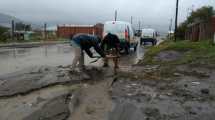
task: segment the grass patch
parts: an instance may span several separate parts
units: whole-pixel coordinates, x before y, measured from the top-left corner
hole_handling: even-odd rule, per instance
[[[166,41],[164,42],[158,46],[152,47],[145,53],[145,57],[144,58],[139,64],[150,65],[154,64],[159,65],[168,65],[187,64],[215,64],[215,46],[211,45],[208,41],[200,42],[181,41],[176,42],[170,41]],[[161,52],[164,51],[168,51],[171,50],[179,52],[183,54],[183,57],[177,60],[169,62],[157,61],[153,58]]]

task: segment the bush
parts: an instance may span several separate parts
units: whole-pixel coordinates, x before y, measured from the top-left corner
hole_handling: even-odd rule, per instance
[[[0,25],[0,42],[4,42],[3,43],[7,41],[8,37],[7,33],[8,29],[4,27],[1,27]]]

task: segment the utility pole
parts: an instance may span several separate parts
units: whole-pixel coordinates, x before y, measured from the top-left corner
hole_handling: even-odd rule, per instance
[[[11,23],[11,37],[12,41],[14,41],[14,37],[15,25],[14,20],[12,20]]]
[[[117,21],[117,10],[115,10],[115,16],[114,20]]]
[[[178,23],[178,12],[179,0],[176,0],[176,9],[175,22],[175,31],[174,35],[175,39],[175,43],[177,40],[177,33],[178,35],[177,31],[178,27],[177,29],[178,25],[177,27]]]
[[[47,23],[44,23],[44,39],[47,40]]]
[[[131,24],[133,24],[133,16],[131,16]]]

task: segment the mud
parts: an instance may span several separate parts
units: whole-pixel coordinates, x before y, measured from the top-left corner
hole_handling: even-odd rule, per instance
[[[6,99],[0,99],[0,119],[3,120],[63,120],[67,118],[70,114],[69,102],[71,101],[70,99],[74,92],[74,91],[78,89],[78,86],[66,86],[68,87],[62,86],[54,86],[56,87],[45,88],[47,89],[42,89],[27,95],[8,98]],[[74,100],[71,104],[75,104]]]
[[[68,65],[62,65],[59,63],[54,65],[46,66],[37,65],[37,67],[29,65],[24,66],[22,70],[16,69],[13,73],[5,74],[0,76],[0,120],[86,120],[213,120],[215,112],[215,70],[211,68],[203,66],[195,66],[185,65],[175,66],[174,71],[164,71],[163,73],[168,72],[169,75],[162,76],[161,71],[162,66],[156,65],[151,66],[151,65],[144,66],[134,65],[144,54],[145,49],[138,47],[138,52],[129,56],[121,57],[120,68],[117,72],[117,75],[113,75],[113,68],[105,68],[97,67],[100,63],[93,65],[88,65],[85,71],[71,71],[71,67]],[[172,55],[167,54],[164,57],[172,60]],[[70,49],[68,53],[70,54]]]
[[[111,98],[108,93],[109,88],[109,84],[107,80],[105,81],[100,82],[93,84],[85,84],[81,91],[80,102],[79,100],[80,104],[79,106],[75,111],[68,119],[69,120],[107,120],[108,113],[112,110],[112,102]]]
[[[73,75],[70,74],[68,69],[64,69],[57,67],[52,67],[44,66],[42,67],[38,67],[28,68],[18,72],[13,73],[0,76],[0,97],[8,97],[13,96],[26,94],[32,91],[51,86],[62,84],[77,84],[84,80],[87,80],[91,78],[87,75],[82,75],[81,77],[80,73],[72,74]]]
[[[196,70],[197,73],[193,74],[182,74],[191,70],[191,69],[184,70],[183,73],[178,74],[174,73],[177,77],[165,79],[164,80],[160,79],[148,80],[141,76],[136,75],[136,80],[133,76],[127,77],[118,77],[118,79],[113,86],[111,95],[113,99],[117,105],[114,110],[110,115],[110,120],[114,119],[119,120],[133,120],[135,117],[135,120],[197,120],[212,120],[215,113],[215,94],[214,90],[215,86],[214,81],[215,76],[214,72],[208,72],[207,74],[208,68],[201,69],[193,68],[192,70]],[[125,117],[127,112],[131,113],[129,117]],[[204,77],[197,76],[198,72]],[[128,112],[131,107],[133,112]],[[204,69],[205,73],[200,71]]]
[[[171,50],[173,51],[163,51],[158,54],[158,55],[154,57],[154,60],[159,61],[167,62],[172,61],[174,61],[182,58],[183,56],[184,55],[180,52],[175,51]]]
[[[39,67],[32,67],[13,73],[7,74],[0,76],[1,85],[0,90],[0,120],[10,120],[14,119],[19,120],[63,120],[68,119],[75,110],[79,103],[81,93],[79,92],[85,84],[94,84],[98,81],[102,81],[104,77],[103,69],[98,68],[94,67],[87,67],[85,71],[71,71],[70,66],[60,66],[56,67],[44,66]],[[90,92],[92,93],[88,95],[90,95],[94,92]]]

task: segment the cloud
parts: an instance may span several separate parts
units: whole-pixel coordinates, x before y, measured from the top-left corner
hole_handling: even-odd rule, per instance
[[[134,26],[137,26],[138,21],[141,21],[143,27],[146,26],[151,26],[168,30],[168,27],[170,19],[175,17],[175,0],[0,0],[0,11],[17,17],[24,20],[29,21],[36,23],[41,23],[46,22],[52,24],[60,24],[64,23],[73,24],[94,24],[98,22],[104,22],[108,20],[113,20],[114,16],[114,11],[117,10],[118,12],[118,20],[130,21],[130,17],[133,16],[134,20]],[[180,0],[179,15],[179,22],[183,21],[188,15],[188,8],[191,8],[193,4],[195,9],[200,7],[204,5],[211,5],[215,6],[215,0]]]

